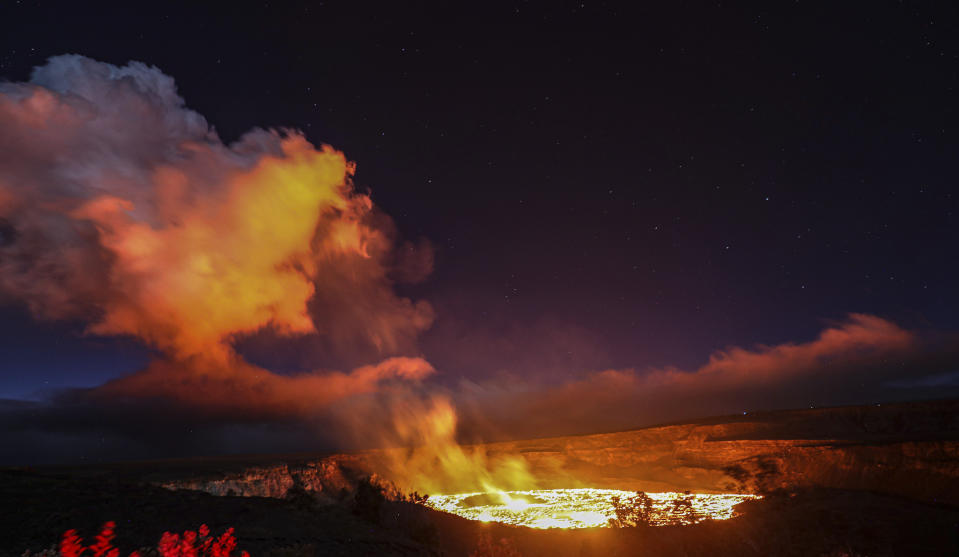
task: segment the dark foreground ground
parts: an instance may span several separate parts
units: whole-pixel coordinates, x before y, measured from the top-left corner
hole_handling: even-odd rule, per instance
[[[115,476],[88,477],[29,470],[4,470],[0,472],[0,555],[20,556],[26,549],[37,551],[55,545],[64,529],[77,528],[84,537],[92,537],[104,521],[113,520],[118,524],[115,545],[126,555],[137,547],[154,546],[164,530],[181,531],[206,523],[217,533],[233,525],[241,548],[255,556],[369,555],[468,555],[481,548],[481,555],[695,555],[724,556],[815,555],[846,556],[959,555],[959,507],[918,502],[904,498],[861,491],[814,489],[776,495],[741,505],[742,516],[731,520],[674,527],[577,530],[536,530],[473,522],[408,503],[367,501],[358,505],[351,496],[336,504],[317,505],[311,497],[302,493],[283,499],[219,496],[189,491],[171,491]]]
[[[182,532],[207,524],[216,534],[234,526],[240,547],[255,556],[295,557],[321,555],[489,555],[816,556],[959,556],[959,400],[772,412],[714,418],[623,432],[496,443],[473,447],[494,458],[497,454],[521,455],[544,487],[570,487],[569,480],[618,489],[771,492],[765,499],[741,504],[737,519],[687,526],[578,530],[537,530],[474,522],[405,502],[390,502],[358,478],[383,470],[377,451],[334,455],[263,455],[95,465],[54,469],[0,469],[0,557],[51,548],[66,529],[76,529],[89,541],[105,521],[114,521],[122,557],[142,547],[155,547],[163,531]]]

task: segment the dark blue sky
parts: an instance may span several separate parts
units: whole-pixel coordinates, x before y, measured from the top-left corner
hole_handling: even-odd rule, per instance
[[[879,315],[910,329],[949,331],[959,328],[957,185],[959,38],[955,5],[882,3],[863,5],[690,3],[644,8],[590,2],[492,3],[465,9],[453,5],[357,6],[352,3],[265,3],[255,7],[186,3],[83,3],[23,1],[0,7],[0,77],[21,82],[51,55],[74,52],[117,65],[140,59],[174,77],[189,107],[204,115],[228,141],[255,125],[301,128],[314,143],[331,143],[358,163],[357,181],[409,239],[427,238],[437,250],[432,278],[401,292],[433,303],[438,317],[418,346],[424,356],[451,377],[482,377],[501,371],[564,377],[607,367],[698,366],[714,351],[730,345],[810,340],[831,320],[853,311]],[[0,308],[0,397],[21,398],[49,388],[94,385],[144,365],[149,353],[132,341],[81,336],[82,324],[37,324],[14,299]],[[358,361],[250,349],[251,360],[281,370],[350,366]]]

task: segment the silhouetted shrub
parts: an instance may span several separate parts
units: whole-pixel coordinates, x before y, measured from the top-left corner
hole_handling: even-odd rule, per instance
[[[409,502],[421,505],[425,504],[429,496],[424,494],[422,495],[415,491],[406,495],[404,499]]]
[[[622,498],[617,496],[611,499],[616,517],[609,520],[609,525],[613,527],[634,527],[647,526],[651,523],[653,503],[649,496],[645,492],[637,491],[634,495]]]
[[[669,513],[670,522],[684,524],[694,524],[706,518],[701,513],[697,512],[693,503],[693,496],[687,491],[684,496],[675,498],[670,504]]]
[[[353,505],[352,511],[355,515],[363,519],[376,524],[380,523],[380,513],[386,498],[382,487],[374,483],[371,478],[367,477],[358,481],[354,494]]]
[[[314,508],[317,503],[315,494],[299,485],[295,485],[288,489],[284,498],[293,506],[298,509],[307,510]]]

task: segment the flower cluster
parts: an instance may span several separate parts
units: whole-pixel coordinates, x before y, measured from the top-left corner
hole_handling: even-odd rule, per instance
[[[209,528],[204,524],[195,531],[189,530],[179,534],[164,532],[156,549],[160,557],[233,557],[237,544],[232,526],[219,536],[212,536]],[[85,546],[77,531],[71,528],[64,533],[60,544],[58,557],[119,557],[119,550],[112,545],[114,537],[115,523],[111,521],[104,524],[92,545]],[[134,551],[128,557],[141,557],[140,552]],[[250,557],[246,551],[241,551],[238,557]]]
[[[186,531],[181,535],[165,532],[161,538],[158,549],[162,557],[230,557],[235,549],[237,544],[233,535],[234,529],[231,527],[218,537],[211,537],[209,528],[205,525],[201,525],[198,531]],[[242,551],[239,557],[250,557],[246,551]]]

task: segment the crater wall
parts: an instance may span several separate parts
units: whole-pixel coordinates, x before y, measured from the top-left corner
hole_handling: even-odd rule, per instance
[[[825,487],[871,491],[959,505],[959,401],[933,402],[798,410],[722,417],[613,433],[491,443],[471,446],[490,455],[522,455],[542,489],[584,486],[648,491],[761,492],[779,488]],[[221,495],[286,497],[293,488],[308,490],[326,497],[336,497],[363,475],[377,475],[385,452],[369,452],[293,458],[195,477],[180,477],[161,482],[165,487],[193,489]]]

